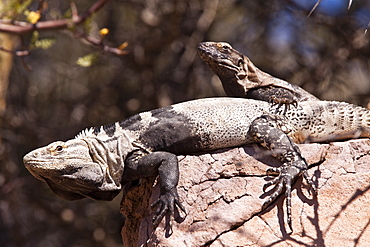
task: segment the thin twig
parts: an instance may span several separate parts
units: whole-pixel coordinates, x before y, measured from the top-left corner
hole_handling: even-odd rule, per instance
[[[25,22],[5,20],[0,20],[0,32],[5,32],[20,35],[34,31],[38,31],[56,29],[62,29],[76,25],[80,24],[104,6],[109,0],[98,0],[89,8],[85,12],[80,15],[78,13],[77,8],[74,2],[70,2],[70,7],[72,14],[72,18],[70,19],[55,20],[38,22],[34,24],[29,23]],[[84,33],[78,34],[74,33],[77,38],[81,38],[85,40],[91,44],[97,46],[101,48],[105,51],[119,55],[127,54],[127,52],[120,48],[116,48],[108,46],[103,44],[103,38],[99,39],[95,38]],[[16,51],[12,51],[7,49],[3,47],[0,47],[0,51],[3,51],[13,53],[14,55],[22,57],[30,54],[29,50]],[[43,0],[40,0],[41,5],[42,4]]]
[[[111,47],[103,44],[103,40],[102,39],[98,39],[88,35],[82,35],[81,38],[82,38],[86,41],[95,46],[97,46],[103,49],[104,51],[112,53],[118,55],[123,55],[127,54],[127,52],[119,48]]]
[[[9,53],[13,53],[15,55],[20,57],[24,56],[28,56],[30,53],[30,51],[29,50],[15,51],[9,50],[5,48],[2,46],[0,46],[0,51],[4,51]]]
[[[308,19],[315,10],[321,2],[323,0],[318,0],[308,15],[307,17]]]
[[[349,10],[352,4],[352,0],[349,0],[348,6],[348,10]]]
[[[5,32],[20,35],[31,32],[37,30],[41,31],[42,30],[50,30],[67,28],[71,25],[77,25],[83,22],[94,13],[104,6],[109,0],[98,0],[88,9],[80,15],[75,16],[71,19],[54,20],[37,22],[38,23],[33,24],[25,22],[16,21],[12,22],[8,20],[0,20],[0,32]],[[72,7],[72,11],[75,11]]]

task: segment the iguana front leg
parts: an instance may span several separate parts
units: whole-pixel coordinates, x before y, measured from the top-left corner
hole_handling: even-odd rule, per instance
[[[269,87],[263,87],[250,89],[246,94],[246,98],[248,98],[266,101],[274,104],[278,106],[277,111],[281,106],[285,106],[286,110],[290,110],[290,105],[297,107],[299,99],[296,97],[294,93],[286,89],[277,87],[267,86]]]
[[[249,132],[256,142],[265,148],[272,151],[274,156],[280,159],[284,164],[278,168],[271,168],[267,170],[267,174],[272,175],[277,175],[276,178],[266,183],[263,189],[265,191],[270,185],[275,185],[274,191],[268,199],[264,202],[263,208],[265,208],[281,194],[285,191],[287,212],[287,223],[292,231],[291,214],[291,188],[296,178],[303,174],[308,183],[314,190],[316,189],[312,181],[308,176],[306,171],[308,167],[307,163],[302,156],[298,147],[289,136],[280,129],[282,124],[281,122],[283,117],[276,115],[263,115],[253,121],[250,127]]]
[[[173,215],[175,207],[176,206],[186,214],[185,208],[180,202],[176,187],[178,183],[179,177],[178,159],[176,155],[168,152],[158,151],[147,154],[143,154],[140,152],[134,152],[126,159],[123,179],[122,183],[138,180],[145,177],[155,176],[159,175],[160,183],[160,197],[152,205],[152,207],[156,207],[156,212],[153,221],[153,229],[155,229],[167,213]],[[170,228],[170,224],[165,226]]]

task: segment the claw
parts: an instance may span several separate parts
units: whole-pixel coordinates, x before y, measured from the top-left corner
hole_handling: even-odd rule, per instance
[[[173,188],[175,189],[166,192],[159,197],[151,206],[152,208],[156,208],[156,210],[153,219],[153,229],[156,229],[166,214],[170,215],[170,216],[174,214],[175,209],[174,211],[176,205],[185,215],[184,218],[185,218],[187,214],[184,206],[180,203],[178,194],[177,193],[176,188]],[[171,222],[169,219],[166,223],[166,228],[172,229]],[[174,220],[178,221],[178,218]]]
[[[295,170],[287,170],[288,167],[286,163],[281,167],[277,168],[270,168],[266,171],[271,174],[278,174],[278,176],[272,180],[267,182],[263,187],[264,193],[269,186],[276,185],[273,189],[275,191],[267,198],[262,207],[264,209],[268,207],[272,202],[276,200],[279,195],[283,193],[285,188],[286,205],[287,223],[291,231],[292,232],[291,205],[291,196],[292,184],[295,178],[299,175],[299,171],[296,171],[294,166],[293,169]],[[307,171],[302,171],[303,175],[308,178]]]
[[[279,168],[271,167],[273,168],[269,168],[266,170],[266,174],[270,176],[270,175],[274,176],[278,176],[272,180],[265,183],[263,187],[263,192],[266,192],[266,189],[271,186],[274,185],[276,185],[280,180],[281,169]]]
[[[317,188],[313,181],[312,180],[309,176],[307,172],[308,171],[303,171],[303,176],[306,181],[309,185],[310,189],[312,189],[315,195],[316,193],[317,195]],[[308,191],[311,196],[311,193],[309,189]]]
[[[156,210],[155,214],[153,217],[153,228],[156,229],[164,217],[166,215],[167,211],[171,211],[172,210],[167,207],[169,206],[165,204],[161,199],[161,197],[155,201],[151,206],[153,209],[155,206]],[[169,225],[170,227],[172,226],[170,225]]]
[[[272,181],[276,180],[276,184],[274,188],[274,191],[266,201],[264,202],[263,207],[264,208],[268,207],[273,201],[275,201],[278,196],[283,192],[284,184],[281,178],[277,178],[279,179],[275,179]]]
[[[281,169],[274,167],[270,167],[272,168],[268,168],[266,171],[267,175],[279,175],[281,173]]]
[[[287,218],[287,223],[291,231],[292,231],[292,227],[291,212],[291,186],[292,182],[290,178],[288,178],[285,185],[286,190],[285,191],[286,202]]]
[[[279,182],[280,178],[281,177],[277,177],[272,180],[265,183],[263,187],[263,192],[266,192],[266,189],[271,186],[274,185],[275,185]]]
[[[283,107],[284,107],[283,114],[284,116],[286,112],[291,109],[291,105],[292,106],[296,108],[298,107],[298,100],[297,102],[296,98],[292,99],[289,99],[285,97],[275,97],[269,100],[269,102],[272,103],[272,106],[276,106],[277,104],[277,107],[275,111],[275,114],[278,113],[280,108]]]

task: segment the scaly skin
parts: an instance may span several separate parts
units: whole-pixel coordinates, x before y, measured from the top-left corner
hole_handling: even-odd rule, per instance
[[[230,44],[223,42],[203,42],[198,45],[198,52],[201,58],[220,79],[227,96],[249,98],[262,100],[280,105],[284,105],[288,107],[291,105],[297,105],[298,102],[312,100],[318,100],[316,97],[297,86],[272,76],[260,70],[244,55],[238,51],[232,48]]]
[[[185,212],[176,189],[179,177],[178,161],[176,155],[188,154],[256,143],[269,150],[282,161],[282,166],[275,169],[269,169],[268,173],[278,175],[275,179],[267,183],[264,188],[274,185],[275,192],[265,201],[264,208],[285,191],[287,199],[288,226],[291,226],[290,208],[291,186],[296,178],[302,175],[312,184],[306,172],[308,166],[296,143],[308,141],[328,141],[370,136],[370,112],[363,108],[340,102],[314,101],[303,101],[295,108],[283,110],[266,101],[236,98],[210,98],[190,101],[138,114],[123,121],[82,131],[76,138],[65,142],[59,141],[33,151],[24,157],[25,166],[35,177],[46,182],[51,189],[61,198],[72,200],[87,197],[100,200],[111,200],[122,188],[142,178],[160,175],[161,194],[154,206],[158,206],[154,222],[154,228],[161,221],[165,214],[174,212],[175,206]]]

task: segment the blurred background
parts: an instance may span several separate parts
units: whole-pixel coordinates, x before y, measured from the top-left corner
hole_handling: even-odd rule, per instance
[[[349,0],[323,0],[308,18],[316,0],[272,0],[264,1],[242,0],[111,0],[76,29],[93,37],[101,37],[99,30],[106,27],[109,31],[103,43],[115,48],[127,41],[126,55],[120,56],[107,52],[76,37],[74,29],[38,31],[38,37],[30,33],[18,36],[0,32],[0,47],[13,50],[23,50],[29,46],[34,48],[28,56],[21,57],[0,50],[0,246],[122,246],[120,231],[125,219],[119,212],[120,194],[113,202],[99,202],[88,199],[70,202],[57,198],[44,183],[34,178],[24,167],[22,158],[27,152],[56,140],[71,139],[84,128],[105,124],[123,119],[140,112],[192,99],[224,95],[220,82],[197,55],[197,44],[202,41],[225,41],[249,57],[257,67],[270,74],[300,86],[322,99],[345,101],[367,107],[370,97],[370,52],[368,27],[370,20],[370,1],[353,0],[348,10]],[[26,21],[29,11],[36,11],[40,3],[44,4],[40,21],[60,19],[71,15],[69,1],[37,1],[5,0],[0,5],[0,18]],[[78,11],[83,12],[98,0],[80,0],[75,2]]]

